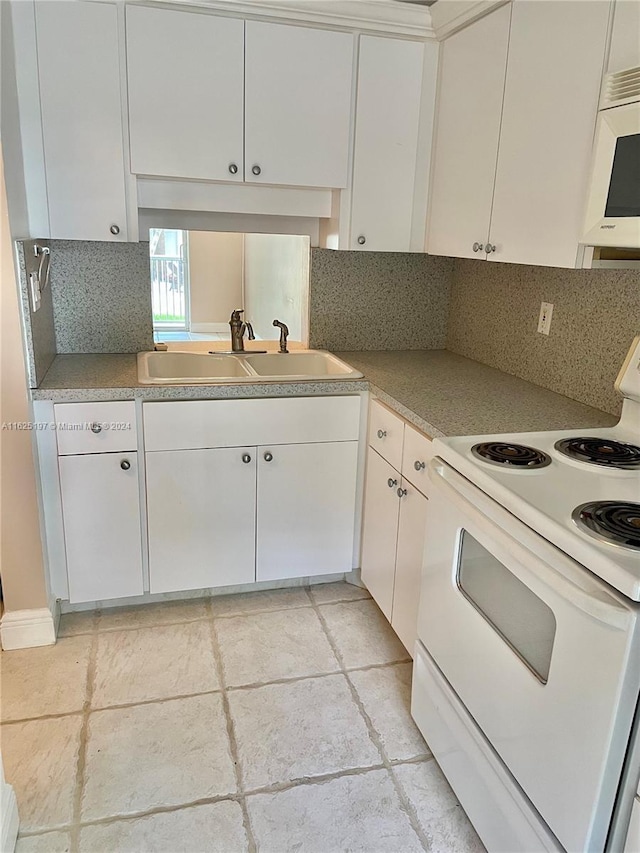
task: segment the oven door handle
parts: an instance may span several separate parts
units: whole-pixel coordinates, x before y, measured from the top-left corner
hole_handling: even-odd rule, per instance
[[[481,529],[486,529],[490,523],[490,536],[505,552],[513,556],[524,571],[551,589],[563,599],[599,621],[626,631],[633,617],[631,607],[607,589],[604,582],[593,579],[589,572],[574,560],[534,531],[439,458],[435,458],[429,464],[429,475],[435,487],[469,519]],[[518,539],[508,532],[509,526],[518,526]]]

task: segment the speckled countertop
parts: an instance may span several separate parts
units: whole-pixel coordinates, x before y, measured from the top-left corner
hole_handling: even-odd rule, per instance
[[[33,399],[61,402],[136,399],[220,399],[224,398],[352,393],[370,388],[373,393],[419,429],[434,437],[443,436],[609,426],[617,422],[615,417],[480,363],[444,350],[425,351],[363,352],[335,353],[365,375],[363,380],[335,380],[315,382],[276,382],[234,385],[155,386],[138,384],[135,354],[58,355],[40,386],[32,391]]]
[[[432,436],[473,435],[611,426],[618,420],[611,415],[480,363],[444,350],[425,351],[359,352],[339,352],[335,354],[362,372],[369,381],[372,393],[421,430]]]

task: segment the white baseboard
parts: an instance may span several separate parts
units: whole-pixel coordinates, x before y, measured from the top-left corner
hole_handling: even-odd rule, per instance
[[[11,650],[56,644],[56,621],[54,616],[48,608],[44,608],[4,612],[0,623],[0,641],[3,650]]]
[[[19,817],[16,796],[12,786],[3,781],[2,784],[1,807],[0,823],[1,829],[1,845],[0,849],[1,853],[14,853],[19,826]]]

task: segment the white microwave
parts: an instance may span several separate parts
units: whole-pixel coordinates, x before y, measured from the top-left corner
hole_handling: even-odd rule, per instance
[[[596,127],[593,161],[583,236],[581,242],[589,246],[640,249],[640,67],[607,75],[605,82]]]

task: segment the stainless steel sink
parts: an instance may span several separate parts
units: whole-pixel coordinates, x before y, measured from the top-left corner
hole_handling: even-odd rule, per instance
[[[181,384],[254,383],[262,381],[290,381],[327,380],[339,378],[360,379],[363,375],[328,352],[310,350],[289,353],[243,354],[213,354],[173,351],[139,353],[137,358],[138,380],[141,384]]]

